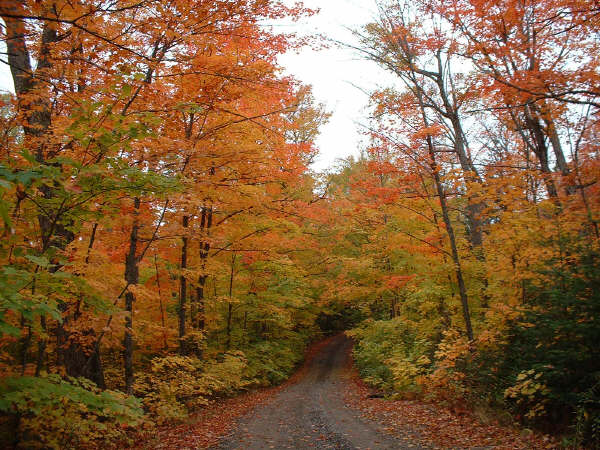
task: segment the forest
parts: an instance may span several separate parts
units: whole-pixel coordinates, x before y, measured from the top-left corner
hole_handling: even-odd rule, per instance
[[[0,63],[9,67],[14,87],[0,95],[0,442],[7,448],[139,448],[144,437],[191,420],[197,413],[227,399],[283,383],[301,366],[308,346],[342,331],[353,340],[353,366],[368,388],[389,400],[418,402],[498,419],[499,424],[550,437],[548,448],[600,448],[600,5],[594,0],[376,0],[376,17],[354,32],[356,44],[327,43],[320,36],[294,36],[264,22],[309,19],[318,12],[300,4],[268,0],[5,0],[0,3]],[[397,83],[370,92],[369,119],[360,127],[368,144],[359,153],[320,173],[311,167],[320,150],[315,140],[331,113],[307,85],[282,72],[278,57],[306,46],[350,46],[357,56],[388,71]]]

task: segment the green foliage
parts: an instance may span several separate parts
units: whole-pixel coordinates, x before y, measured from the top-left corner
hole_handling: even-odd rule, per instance
[[[208,404],[214,398],[229,396],[254,386],[267,386],[279,383],[288,378],[301,360],[307,340],[300,333],[290,333],[289,338],[270,341],[259,341],[249,346],[245,351],[233,350],[220,355],[214,359],[201,360],[193,356],[170,356],[153,358],[146,372],[138,376],[134,385],[134,391],[137,397],[141,398],[145,408],[151,417],[159,423],[174,422],[184,420],[190,412]]]
[[[36,249],[32,248],[35,241],[29,234],[24,237],[5,232],[4,245],[0,246],[0,256],[8,261],[0,270],[0,333],[17,337],[22,332],[15,324],[14,317],[20,317],[27,326],[35,325],[35,319],[44,315],[61,322],[60,308],[68,299],[82,298],[84,304],[99,312],[108,313],[113,309],[111,303],[90,288],[83,278],[61,269],[70,265],[60,248],[69,242],[67,234],[79,232],[86,223],[101,220],[117,206],[123,193],[134,195],[151,192],[161,194],[179,189],[179,177],[174,174],[160,174],[144,168],[132,167],[128,155],[116,156],[117,151],[128,147],[132,140],[151,136],[150,124],[155,120],[149,115],[126,117],[110,112],[110,107],[99,102],[83,103],[72,115],[72,124],[66,131],[66,137],[103,156],[93,163],[86,164],[66,156],[59,156],[41,162],[28,150],[21,150],[21,166],[13,168],[0,164],[0,220],[6,232],[14,226],[9,210],[14,216],[28,199],[35,205],[35,212],[30,218],[34,223],[43,220],[62,226],[65,230],[62,235],[42,236],[47,242]],[[112,120],[113,127],[97,131],[97,114],[103,114]],[[14,197],[19,200],[15,206]]]
[[[60,306],[65,303],[65,299],[76,297],[82,298],[84,305],[96,311],[107,313],[113,312],[115,308],[103,295],[90,287],[85,279],[67,271],[55,270],[58,264],[52,264],[47,256],[39,256],[31,252],[24,253],[22,248],[16,248],[13,252],[14,264],[6,264],[0,268],[0,333],[12,336],[20,336],[23,330],[13,325],[15,315],[20,316],[25,324],[36,327],[36,318],[43,316],[62,322]],[[68,262],[59,260],[60,267],[68,267]]]
[[[359,370],[366,381],[388,392],[415,395],[425,390],[438,401],[455,402],[459,400],[511,408],[516,417],[531,425],[567,431],[573,426],[572,444],[592,449],[600,445],[600,322],[600,255],[588,249],[560,241],[564,248],[563,257],[540,262],[533,282],[526,284],[526,301],[517,316],[508,322],[508,329],[480,331],[471,345],[462,334],[452,329],[446,330],[440,342],[436,342],[434,331],[403,317],[385,321],[368,320],[349,334],[358,340],[354,353]]]
[[[280,383],[289,377],[302,359],[306,341],[302,336],[294,333],[293,336],[285,340],[261,341],[251,346],[244,352],[248,359],[248,366],[245,373],[247,378],[255,385],[266,386]]]
[[[8,193],[9,193],[15,189],[17,185],[27,187],[31,186],[34,181],[41,178],[41,174],[39,170],[22,170],[14,171],[0,163],[0,218],[2,221],[5,228],[12,228],[13,224],[9,212],[13,203],[9,199]]]
[[[154,358],[148,371],[138,377],[134,386],[134,391],[137,396],[142,398],[146,410],[160,423],[185,419],[190,411],[208,404],[210,399],[214,397],[230,395],[246,387],[249,383],[242,377],[247,365],[246,359],[242,352],[233,352],[224,354],[221,361],[202,361],[195,357],[181,356],[170,356]]]
[[[145,419],[139,400],[116,391],[101,391],[90,381],[82,378],[65,380],[57,375],[48,375],[44,377],[19,377],[4,379],[0,385],[0,410],[4,414],[3,431],[5,442],[12,442],[22,448],[47,448],[58,449],[78,447],[87,444],[98,446],[109,446],[126,439],[126,432],[145,423]]]
[[[529,297],[521,319],[512,323],[511,336],[502,370],[513,385],[506,391],[516,410],[534,422],[546,422],[560,425],[576,422],[580,440],[588,445],[592,442],[599,444],[600,403],[598,396],[598,385],[600,377],[600,268],[600,255],[586,249],[571,247],[566,257],[547,261],[540,270],[544,283],[529,284],[528,291]],[[538,380],[535,385],[523,386],[532,377]],[[534,393],[529,391],[538,385],[543,386]]]
[[[25,320],[29,322],[33,322],[35,318],[46,313],[58,321],[61,317],[57,307],[56,302],[49,302],[47,298],[38,296],[24,294],[24,288],[31,284],[33,276],[30,270],[24,269],[16,265],[5,265],[0,270],[0,333],[4,335],[17,336],[21,335],[21,329],[14,326],[11,320],[11,314],[19,314]],[[54,278],[46,272],[47,278]]]
[[[416,325],[401,318],[390,319],[392,320],[380,321],[367,320],[359,327],[347,333],[358,341],[354,349],[354,356],[361,375],[367,382],[385,391],[391,392],[395,391],[405,395],[410,396],[420,391],[417,381],[417,377],[427,372],[431,362],[430,356],[433,349],[433,344],[424,338]]]
[[[504,394],[506,398],[511,399],[519,406],[519,409],[524,410],[526,418],[531,419],[547,414],[546,407],[548,400],[548,395],[551,393],[541,379],[544,373],[537,373],[532,369],[525,372],[521,372],[517,377],[514,385],[505,390]]]
[[[575,433],[575,438],[576,444],[581,445],[600,446],[600,379],[594,386],[579,395],[579,401],[576,412]]]

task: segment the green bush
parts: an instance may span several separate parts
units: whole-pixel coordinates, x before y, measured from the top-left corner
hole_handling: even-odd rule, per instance
[[[246,351],[234,350],[219,355],[214,359],[202,360],[194,356],[170,356],[153,358],[146,372],[138,374],[134,387],[134,394],[142,399],[145,409],[154,420],[159,423],[173,422],[185,419],[190,412],[206,405],[214,398],[230,396],[253,386],[267,386],[279,383],[289,377],[302,358],[306,340],[299,333],[290,333],[289,337],[271,341],[259,341],[249,346]]]
[[[116,446],[127,439],[127,432],[146,423],[141,405],[138,399],[116,391],[101,391],[90,381],[82,378],[65,380],[56,374],[43,377],[18,377],[5,379],[0,384],[0,410],[3,414],[2,431],[2,441],[20,448],[45,448],[58,449],[80,447],[86,444],[106,448]]]
[[[524,301],[519,315],[495,335],[487,333],[494,345],[488,344],[484,336],[470,344],[458,330],[448,330],[439,344],[433,335],[424,335],[412,322],[399,318],[383,321],[368,320],[348,334],[358,339],[354,354],[361,376],[369,383],[387,392],[418,394],[422,385],[439,401],[458,399],[472,403],[510,409],[517,419],[544,430],[566,434],[571,445],[589,448],[600,448],[600,328],[600,254],[564,240],[558,243],[563,248],[562,257],[539,262],[533,281],[525,284]]]
[[[359,327],[346,333],[356,339],[357,343],[354,348],[354,356],[357,366],[362,378],[370,384],[387,392],[398,392],[405,395],[417,393],[420,389],[417,383],[417,377],[427,371],[431,363],[431,356],[434,345],[424,337],[420,333],[416,326],[412,323],[399,318],[377,321],[367,320]]]
[[[246,351],[232,350],[213,358],[202,360],[195,356],[169,356],[153,358],[146,369],[137,371],[134,387],[135,397],[116,391],[98,389],[95,384],[85,379],[64,379],[58,375],[49,375],[42,377],[15,377],[0,381],[0,441],[20,448],[48,448],[53,449],[90,447],[99,448],[117,448],[125,446],[128,437],[140,430],[141,425],[152,427],[152,422],[160,424],[185,420],[190,412],[206,405],[215,398],[230,396],[254,386],[266,386],[279,383],[289,377],[302,359],[307,340],[304,333],[290,332],[278,340],[254,342]]]
[[[252,384],[263,386],[274,385],[280,383],[289,377],[302,359],[305,346],[305,340],[297,336],[295,339],[280,340],[274,341],[261,341],[252,345],[244,352],[248,359],[248,366],[244,374]]]
[[[600,330],[600,255],[586,249],[568,248],[569,257],[545,262],[540,272],[545,282],[527,286],[528,296],[522,319],[512,324],[511,339],[507,346],[501,371],[512,386],[507,392],[515,411],[534,424],[556,427],[575,426],[576,439],[586,446],[600,446],[600,396],[599,392],[600,372]],[[545,388],[533,394],[527,388],[520,396],[518,386],[524,381],[523,373],[535,374],[536,383]]]
[[[158,423],[163,423],[185,419],[190,411],[208,404],[210,399],[214,397],[230,395],[247,387],[249,383],[243,375],[248,365],[244,354],[240,352],[232,352],[224,354],[221,360],[202,361],[195,357],[181,356],[171,356],[155,358],[151,361],[149,369],[144,374],[139,375],[134,385],[134,391],[137,396],[142,398],[145,408]]]

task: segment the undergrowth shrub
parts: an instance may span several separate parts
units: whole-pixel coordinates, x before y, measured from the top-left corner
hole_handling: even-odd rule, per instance
[[[433,348],[433,343],[427,340],[419,331],[415,324],[399,318],[388,320],[367,320],[360,326],[346,333],[357,340],[354,350],[354,356],[359,372],[366,382],[386,392],[396,392],[408,397],[414,396],[422,390],[417,380],[427,372],[431,364],[431,356]]]
[[[20,448],[48,448],[53,449],[76,448],[88,445],[98,448],[112,448],[127,440],[127,433],[144,425],[149,425],[145,418],[140,402],[135,398],[118,391],[100,391],[94,383],[82,378],[69,378],[65,380],[58,375],[48,375],[44,377],[19,377],[3,379],[0,385],[0,410],[3,416],[1,442]]]
[[[294,335],[285,340],[261,341],[251,345],[244,352],[247,358],[248,364],[244,374],[247,379],[254,385],[261,386],[266,386],[279,384],[290,376],[301,361],[303,357],[303,351],[306,346],[307,339],[300,335]]]
[[[142,431],[152,430],[155,424],[166,424],[185,420],[191,412],[207,405],[215,399],[230,396],[253,387],[274,385],[289,377],[302,359],[308,338],[308,333],[290,332],[286,335],[270,341],[262,340],[249,344],[244,351],[233,350],[223,353],[213,352],[212,357],[182,356],[176,355],[156,357],[145,363],[146,367],[137,371],[133,388],[135,397],[116,390],[101,390],[93,383],[83,378],[76,379],[57,375],[5,378],[0,383],[0,447],[59,449],[72,448],[123,448]],[[121,370],[114,364],[107,364],[105,374],[119,374]],[[203,352],[206,347],[197,345],[196,349]]]
[[[244,351],[232,350],[209,359],[200,359],[194,356],[173,356],[157,357],[151,360],[149,366],[144,373],[139,373],[134,384],[134,394],[142,399],[144,407],[151,417],[159,424],[184,420],[190,412],[207,405],[215,398],[226,397],[255,386],[267,386],[279,383],[288,378],[301,360],[306,343],[306,339],[303,335],[291,333],[287,338],[270,341],[259,341],[248,346]]]
[[[600,254],[564,243],[566,257],[546,261],[538,270],[541,280],[530,282],[527,288],[527,303],[523,305],[521,317],[511,324],[509,342],[505,349],[503,363],[500,370],[511,385],[505,392],[513,409],[532,425],[574,432],[574,443],[591,448],[600,448],[600,321]]]
[[[143,399],[144,407],[158,423],[163,423],[185,419],[190,411],[208,404],[210,399],[214,397],[230,395],[247,387],[249,383],[243,376],[248,364],[243,352],[231,352],[222,356],[221,360],[202,361],[195,357],[181,356],[173,356],[161,357],[153,359],[147,372],[139,376],[134,385],[134,394]]]
[[[420,394],[452,407],[462,404],[491,406],[498,411],[510,411],[514,417],[529,426],[566,436],[565,445],[600,449],[600,255],[592,250],[561,241],[563,256],[539,262],[534,278],[524,284],[523,303],[512,308],[501,304],[487,308],[485,319],[480,318],[474,341],[469,343],[462,330],[450,328],[443,332],[441,340],[436,342],[435,336],[419,334],[418,325],[401,318],[383,321],[368,320],[348,334],[357,339],[354,355],[361,376],[369,383],[388,392]]]
[[[431,372],[422,380],[422,384],[427,385],[427,398],[441,403],[447,406],[452,406],[464,402],[467,396],[466,379],[472,364],[468,340],[457,329],[449,329],[443,333],[442,341],[436,346],[434,357],[434,361]]]

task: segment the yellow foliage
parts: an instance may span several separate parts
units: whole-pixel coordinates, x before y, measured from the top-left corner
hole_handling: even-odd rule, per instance
[[[521,408],[525,410],[525,416],[530,419],[545,415],[547,412],[545,407],[548,402],[548,395],[550,392],[546,385],[538,380],[542,377],[542,374],[532,369],[531,370],[520,372],[516,379],[517,383],[505,390],[504,395],[505,399],[512,399]]]
[[[155,417],[158,423],[163,423],[181,420],[188,416],[189,411],[207,405],[212,397],[231,394],[246,387],[247,383],[243,377],[247,363],[243,353],[239,352],[226,353],[221,362],[215,361],[204,362],[195,357],[183,356],[170,356],[152,359],[150,370],[135,381],[134,390],[137,396],[143,398],[144,407]]]

